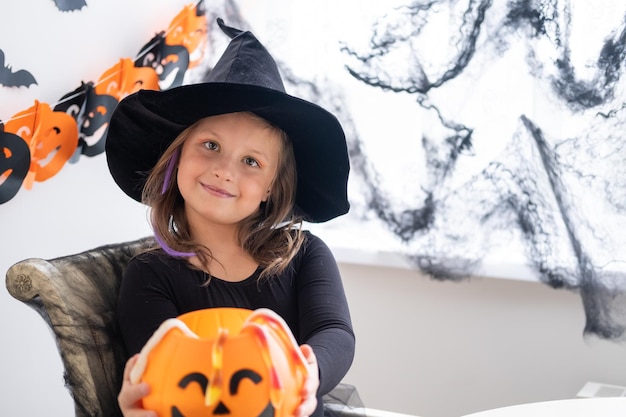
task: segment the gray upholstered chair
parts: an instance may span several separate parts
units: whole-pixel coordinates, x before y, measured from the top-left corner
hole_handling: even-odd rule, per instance
[[[154,245],[153,238],[145,238],[134,241],[103,246],[80,253],[49,260],[33,258],[18,262],[9,269],[6,276],[6,286],[11,295],[36,310],[48,324],[53,332],[65,370],[66,385],[74,399],[76,417],[109,417],[122,416],[117,404],[117,396],[120,386],[127,354],[120,340],[119,331],[115,315],[116,300],[121,277],[128,260],[138,253]]]

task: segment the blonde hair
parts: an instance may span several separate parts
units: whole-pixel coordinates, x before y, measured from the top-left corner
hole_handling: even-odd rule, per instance
[[[264,126],[277,134],[281,142],[278,168],[272,186],[272,190],[267,201],[261,204],[258,210],[240,222],[238,229],[238,239],[241,246],[262,268],[260,278],[268,277],[284,271],[299,250],[304,240],[304,235],[301,229],[302,219],[293,212],[297,180],[296,164],[291,141],[285,132],[254,113],[243,112],[239,114],[262,122]],[[178,189],[176,178],[176,173],[182,146],[197,126],[198,122],[183,131],[166,150],[149,174],[143,189],[142,202],[150,207],[150,220],[156,237],[163,249],[172,256],[181,257],[197,256],[207,272],[213,259],[210,249],[193,240],[185,214],[184,201]]]

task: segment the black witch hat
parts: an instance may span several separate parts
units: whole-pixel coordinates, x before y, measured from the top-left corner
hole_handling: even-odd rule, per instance
[[[128,96],[121,101],[112,115],[106,141],[106,152],[109,169],[117,185],[133,199],[140,201],[147,174],[154,166],[164,151],[182,131],[204,117],[236,112],[252,112],[285,131],[292,141],[297,168],[296,212],[311,222],[323,222],[348,212],[347,186],[349,162],[345,137],[342,127],[334,115],[316,104],[287,94],[274,59],[252,33],[227,26],[218,18],[219,27],[232,39],[204,83],[187,85],[163,91],[143,90]]]

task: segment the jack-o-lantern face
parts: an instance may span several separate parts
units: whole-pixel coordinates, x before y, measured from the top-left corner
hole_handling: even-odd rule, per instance
[[[133,60],[129,58],[122,58],[114,65],[105,71],[100,77],[95,87],[95,93],[98,95],[109,95],[114,97],[119,101],[129,95],[142,89],[151,90],[159,90],[159,78],[153,68],[145,67],[136,67]]]
[[[191,5],[187,5],[172,21],[168,29],[165,41],[167,45],[183,45],[188,51],[190,60],[189,64],[189,68],[194,68],[202,62],[204,55],[204,49],[206,45],[208,28],[207,29],[206,17],[203,10]]]
[[[22,138],[28,146],[30,151],[30,167],[23,184],[26,189],[31,189],[34,181],[43,182],[56,175],[75,152],[78,142],[78,130],[75,120],[69,115],[63,112],[53,111],[47,103],[40,103],[37,99],[32,107],[16,114],[5,125],[5,131],[16,135]]]
[[[166,321],[149,341],[143,349],[136,367],[131,374],[131,379],[141,380],[151,385],[151,394],[143,399],[144,408],[156,411],[160,417],[190,417],[209,416],[232,417],[289,417],[301,401],[300,391],[306,375],[306,365],[299,348],[289,330],[280,317],[269,310],[207,309]],[[225,319],[214,319],[220,315],[234,315]],[[203,315],[210,323],[203,327]]]

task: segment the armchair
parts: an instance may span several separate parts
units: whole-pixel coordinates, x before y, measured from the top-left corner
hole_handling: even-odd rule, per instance
[[[65,369],[64,376],[66,385],[74,401],[76,417],[115,417],[122,416],[117,404],[117,395],[121,386],[124,365],[127,357],[123,344],[119,343],[120,337],[115,315],[117,295],[122,275],[126,265],[132,257],[155,245],[154,239],[150,237],[128,242],[103,246],[80,253],[48,260],[32,258],[21,261],[10,267],[6,275],[6,286],[10,294],[16,299],[23,302],[38,312],[51,328]]]

